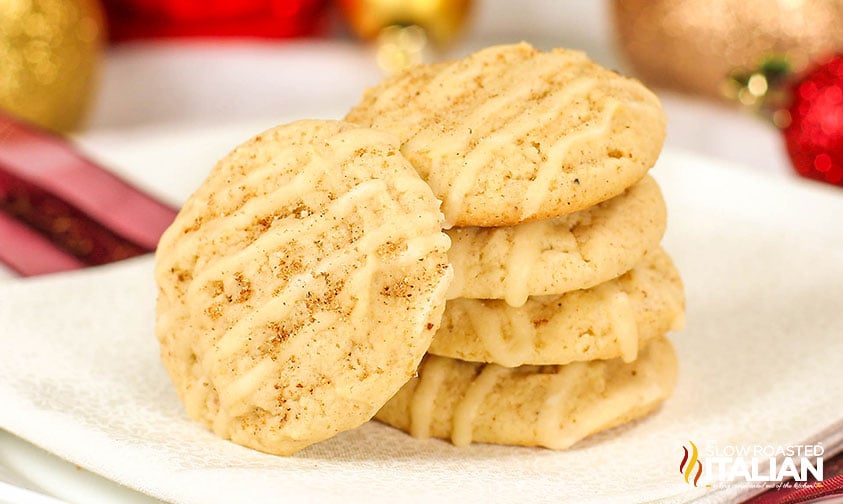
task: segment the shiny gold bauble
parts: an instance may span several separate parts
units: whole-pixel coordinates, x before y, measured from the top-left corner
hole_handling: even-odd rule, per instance
[[[383,29],[394,25],[401,26],[418,26],[426,32],[428,38],[436,44],[445,44],[453,40],[463,27],[470,5],[470,0],[340,0],[339,4],[350,28],[359,37],[365,39],[375,39]]]
[[[722,96],[723,87],[730,75],[754,70],[771,56],[784,54],[795,72],[805,68],[809,63],[843,47],[843,0],[614,0],[613,10],[615,31],[619,48],[636,75],[650,85],[713,97]]]
[[[409,66],[428,60],[432,47],[442,47],[455,39],[464,26],[471,4],[470,0],[339,0],[339,5],[350,29],[357,36],[365,40],[374,40],[377,50],[376,58],[380,67],[387,73],[396,73]]]
[[[80,125],[95,87],[104,39],[104,23],[100,4],[95,0],[0,0],[0,109],[50,129],[58,131],[69,131]]]

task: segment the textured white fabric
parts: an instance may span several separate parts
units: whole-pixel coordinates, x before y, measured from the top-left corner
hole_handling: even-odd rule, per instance
[[[841,432],[843,390],[839,386],[843,364],[843,319],[839,313],[843,290],[843,235],[838,219],[843,213],[843,195],[832,189],[760,175],[667,151],[655,172],[669,203],[669,228],[664,246],[674,257],[687,285],[688,323],[686,331],[672,337],[680,357],[680,380],[674,396],[651,417],[588,439],[566,452],[484,445],[460,449],[438,440],[419,441],[375,422],[286,458],[265,455],[218,439],[186,418],[160,362],[153,332],[155,291],[148,257],[96,269],[22,281],[8,281],[0,285],[0,427],[90,470],[159,498],[183,503],[272,502],[304,499],[323,502],[378,501],[546,501],[602,502],[731,500],[741,491],[693,489],[684,482],[678,468],[687,440],[743,445],[830,441]],[[173,163],[183,163],[175,188],[172,182],[172,165],[151,163],[145,173],[131,167],[131,158],[123,166],[172,199],[182,198],[208,167],[209,159],[184,160],[200,144],[233,145],[243,132],[229,131],[221,135],[180,136],[178,147],[166,149]],[[213,159],[222,148],[205,153]]]

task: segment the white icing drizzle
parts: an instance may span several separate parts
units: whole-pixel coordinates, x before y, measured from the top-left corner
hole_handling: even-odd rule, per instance
[[[507,358],[496,361],[500,364],[510,367],[522,365],[530,354],[533,353],[537,340],[536,329],[528,312],[524,310],[510,310],[510,347]]]
[[[595,401],[589,402],[584,409],[575,409],[572,413],[577,422],[568,422],[564,426],[558,423],[556,429],[549,429],[543,433],[543,445],[553,449],[565,449],[594,432],[617,421],[621,416],[626,415],[638,408],[646,407],[664,396],[664,392],[658,384],[644,382],[634,385],[614,382],[609,384],[607,388],[608,394]]]
[[[355,206],[375,198],[379,198],[385,195],[387,190],[386,183],[382,180],[375,179],[362,182],[352,188],[344,194],[330,203],[325,210],[325,215],[334,215],[339,212],[338,217],[343,217],[351,213],[355,208]],[[334,226],[337,220],[333,220]]]
[[[560,434],[561,415],[568,400],[572,399],[574,389],[580,386],[586,371],[586,363],[571,363],[559,368],[556,374],[552,376],[551,383],[545,399],[539,412],[536,422],[536,431],[538,443],[544,446],[552,447],[565,440],[560,439]]]
[[[269,200],[274,202],[290,200],[296,196],[305,192],[316,184],[315,177],[319,175],[318,170],[300,172],[288,182],[261,196],[249,199],[240,207],[232,210],[230,214],[224,217],[207,221],[203,225],[203,232],[186,234],[180,238],[181,242],[180,247],[187,248],[201,237],[216,237],[222,234],[229,233],[231,229],[241,229],[251,227],[255,215],[265,215],[267,211],[266,201]],[[268,166],[259,170],[255,170],[246,175],[242,185],[255,182],[246,182],[258,174],[276,167],[268,164]]]
[[[358,324],[365,323],[365,319],[370,308],[370,301],[371,280],[376,272],[378,265],[378,261],[372,261],[374,254],[364,252],[364,262],[362,266],[356,270],[349,280],[346,287],[353,295],[356,301],[351,313],[352,326],[357,326]]]
[[[640,370],[634,383],[627,380],[620,382],[618,373],[625,372],[616,370],[611,375],[607,374],[606,363],[573,363],[561,367],[553,379],[551,387],[540,412],[537,427],[538,440],[541,445],[554,449],[565,449],[595,431],[618,420],[619,416],[626,415],[637,407],[645,407],[663,396],[663,390]],[[578,386],[604,380],[606,393],[597,400],[591,399],[581,407],[570,407],[569,400],[577,404]],[[563,414],[571,418],[562,423]]]
[[[636,314],[628,295],[624,291],[619,291],[613,295],[611,302],[610,313],[610,318],[612,331],[616,338],[619,346],[620,354],[621,359],[625,362],[632,362],[637,358],[639,345],[639,336],[637,324],[634,314]]]
[[[478,336],[493,362],[506,367],[512,367],[521,365],[532,350],[535,343],[535,331],[528,315],[519,311],[517,314],[509,313],[502,313],[500,309],[487,307],[480,301],[462,304],[472,328]],[[504,320],[507,316],[513,320],[509,332],[510,345],[506,343]]]
[[[452,219],[460,212],[467,194],[476,181],[477,175],[490,162],[498,147],[511,144],[530,130],[541,128],[543,124],[557,119],[564,107],[577,96],[586,91],[594,84],[593,79],[581,77],[555,91],[547,100],[548,108],[540,117],[532,114],[521,114],[509,123],[480,139],[475,147],[463,157],[463,165],[448,191],[442,207],[449,223],[453,224]],[[500,109],[532,93],[533,77],[537,77],[546,69],[539,66],[533,68],[531,73],[523,77],[520,84],[512,89],[506,94],[489,100],[453,128],[455,132],[467,131],[472,124],[484,124],[498,113]],[[435,161],[454,151],[451,142],[436,144],[431,148],[431,158]],[[437,169],[432,169],[431,174],[437,173]]]
[[[494,364],[486,364],[480,373],[471,383],[454,410],[451,437],[452,443],[456,446],[466,446],[471,443],[473,436],[474,421],[483,402],[501,378],[511,372],[511,370]]]
[[[583,142],[595,138],[608,135],[614,115],[621,103],[616,100],[611,100],[604,109],[599,123],[585,127],[575,133],[566,135],[558,140],[547,153],[547,161],[539,166],[535,179],[528,187],[523,199],[521,220],[531,217],[537,213],[546,199],[550,188],[550,184],[559,174],[562,161],[567,155],[570,149],[578,142]]]
[[[277,371],[278,365],[270,358],[264,358],[249,370],[245,371],[234,380],[219,389],[220,403],[225,406],[226,413],[233,416],[245,413],[252,407],[248,401],[239,401],[245,396],[257,389],[266,385],[266,377]]]
[[[449,363],[447,359],[429,354],[419,372],[418,382],[410,401],[410,434],[415,438],[425,439],[430,437],[435,401],[445,377],[445,373]]]
[[[433,314],[438,313],[434,310],[439,304],[441,299],[443,299],[446,292],[453,277],[453,267],[448,264],[441,281],[435,286],[427,300],[422,310],[419,310],[416,317],[413,322],[416,330],[422,332],[430,330],[435,334],[438,329],[441,322],[441,312],[439,317],[434,318]],[[432,328],[428,328],[428,324],[433,324]]]
[[[449,262],[454,266],[454,278],[450,285],[446,296],[448,300],[462,297],[458,294],[465,291],[464,287],[467,275],[466,271],[470,268],[465,258],[475,259],[481,252],[475,240],[469,239],[471,234],[462,232],[458,229],[449,232],[448,235],[451,240],[451,246],[448,252],[448,256]]]
[[[280,249],[282,245],[301,237],[304,229],[311,235],[324,232],[336,225],[336,221],[327,216],[332,215],[346,215],[352,210],[354,205],[364,203],[364,199],[372,196],[383,190],[383,181],[372,180],[362,183],[329,204],[323,214],[315,214],[304,218],[299,225],[279,227],[263,234],[248,246],[235,253],[221,258],[211,265],[195,277],[188,289],[187,297],[193,299],[201,299],[201,293],[209,280],[218,278],[228,272],[236,272],[257,250],[272,251]],[[263,215],[278,205],[274,195],[261,198],[262,208],[258,209],[254,215]],[[203,309],[202,303],[193,303],[199,309]]]
[[[408,247],[399,255],[399,261],[403,263],[411,263],[427,256],[435,250],[441,250],[449,248],[451,239],[444,234],[438,234],[433,237],[429,236],[417,237],[410,237],[406,242]]]
[[[284,318],[295,306],[289,301],[302,299],[318,275],[349,263],[362,256],[365,258],[363,264],[352,273],[345,287],[355,294],[356,302],[351,315],[351,326],[359,326],[366,323],[365,318],[371,306],[369,282],[377,270],[378,263],[372,259],[374,249],[394,232],[394,226],[382,224],[379,228],[368,232],[356,242],[352,248],[341,249],[323,258],[310,268],[308,272],[294,276],[280,293],[230,327],[206,354],[203,363],[206,369],[212,369],[240,351],[253,329]],[[228,409],[239,399],[249,394],[256,388],[268,384],[270,375],[278,369],[274,362],[266,358],[251,369],[242,372],[242,377],[225,388],[225,395],[220,396]],[[332,203],[325,215],[342,217],[353,211],[357,202],[383,193],[383,182],[376,180],[359,185]],[[288,233],[267,233],[259,238],[260,246],[273,250],[294,237]],[[416,237],[415,253],[433,249],[443,240],[438,232],[424,238]],[[237,270],[250,258],[250,254],[241,252],[225,259],[225,265],[217,265],[221,272],[227,267]],[[335,220],[323,216],[318,228],[327,229]],[[293,228],[292,234],[301,233],[300,228]],[[316,226],[310,226],[307,233],[313,233]],[[215,273],[205,271],[202,276],[211,276]],[[421,240],[428,240],[425,247]]]
[[[437,72],[415,100],[424,102],[430,100],[430,95],[440,95],[452,96],[460,93],[466,83],[474,79],[480,74],[482,67],[478,65],[460,65],[456,63],[445,66],[441,71]],[[404,140],[401,151],[422,151],[433,146],[423,127],[415,131],[411,137]],[[439,153],[451,153],[458,152],[466,143],[466,139],[459,135],[444,135],[437,138],[435,144]],[[387,86],[382,92],[392,95],[397,93],[402,95],[406,92],[398,86]],[[434,176],[440,171],[436,167],[438,160],[434,157],[432,161],[434,169],[429,170],[429,175]],[[395,98],[384,100],[385,103],[393,102]],[[403,103],[408,99],[402,96],[399,100]],[[427,181],[435,183],[435,177]],[[423,126],[422,121],[418,120],[418,125]],[[465,131],[454,128],[454,131]]]
[[[340,266],[344,259],[356,256],[353,265],[363,265],[352,273],[370,277],[376,273],[369,260],[379,243],[374,243],[389,232],[389,239],[409,245],[399,260],[404,263],[423,258],[435,249],[446,250],[449,241],[437,230],[427,236],[406,236],[418,225],[437,224],[441,216],[433,212],[409,215],[394,208],[403,206],[390,200],[385,182],[377,179],[364,182],[346,192],[347,176],[339,168],[347,161],[320,147],[290,147],[282,154],[244,173],[233,170],[217,175],[220,190],[198,195],[216,199],[218,208],[202,212],[203,197],[193,199],[191,214],[206,217],[200,233],[190,233],[178,228],[179,240],[162,243],[174,257],[171,263],[189,262],[201,245],[222,251],[208,263],[205,255],[199,259],[185,297],[191,298],[177,320],[167,320],[161,327],[176,333],[192,326],[209,326],[195,315],[206,307],[201,301],[213,294],[204,288],[209,281],[218,279],[225,281],[267,252],[260,247],[281,249],[282,254],[297,234],[306,240],[330,229],[351,213],[373,213],[376,219],[368,227],[382,221],[380,228],[369,231],[353,245],[354,251],[334,253],[308,268],[309,273],[293,276],[279,295],[238,320],[236,311],[227,313],[214,327],[222,337],[215,342],[209,330],[196,341],[186,337],[177,343],[197,352],[203,358],[187,376],[200,377],[183,387],[186,408],[192,414],[200,412],[213,423],[213,430],[219,434],[230,432],[234,416],[250,413],[256,401],[264,401],[278,382],[282,364],[256,351],[259,341],[246,341],[263,322],[283,320],[313,284],[315,275]],[[321,206],[316,214],[300,213],[300,219],[289,219],[289,226],[276,226],[269,232],[261,233],[254,242],[246,245],[246,238],[255,229],[255,218],[271,217],[280,209],[306,196],[314,190],[344,193],[336,200]],[[330,311],[315,313],[317,328],[335,325],[340,314]],[[329,142],[340,142],[345,149],[335,149],[335,153],[357,155],[353,145],[355,136],[333,139]],[[371,306],[369,289],[354,289],[363,298],[355,308],[360,319],[366,315],[364,307]],[[395,178],[395,190],[422,184],[414,175]],[[302,351],[308,338],[292,338],[283,351]],[[252,252],[226,253],[238,245],[247,247]],[[347,277],[345,291],[355,284],[366,284]],[[289,174],[287,165],[302,168],[298,174]],[[242,157],[233,161],[250,168],[249,161]],[[428,300],[427,313],[415,313],[419,317],[428,316],[433,302]],[[434,287],[441,292],[448,286],[444,280]],[[301,260],[313,263],[311,256]],[[274,170],[279,172],[278,178],[271,175]],[[201,302],[194,302],[198,292]],[[249,397],[256,389],[261,393]]]
[[[326,150],[318,149],[318,155],[327,160],[326,166],[336,169],[339,165],[333,161],[355,158],[361,147],[379,144],[386,145],[397,144],[398,140],[391,132],[381,130],[352,127],[338,132],[334,134],[325,140]],[[326,172],[337,180],[342,180],[342,170],[329,169]]]
[[[480,301],[469,303],[463,303],[468,320],[473,330],[479,337],[493,360],[497,361],[502,357],[506,357],[508,350],[504,340],[501,314],[496,309],[489,309]]]
[[[506,269],[506,275],[504,281],[505,299],[508,304],[514,307],[520,307],[526,303],[529,293],[529,279],[540,254],[540,248],[538,244],[545,226],[542,221],[523,223],[512,227],[511,251]]]
[[[289,300],[296,300],[304,297],[308,289],[318,275],[343,265],[350,260],[362,255],[366,257],[366,266],[356,269],[348,283],[358,297],[357,302],[368,306],[369,289],[361,286],[361,276],[364,282],[372,276],[373,268],[367,264],[376,264],[368,260],[372,249],[371,242],[380,243],[382,239],[382,228],[369,233],[357,242],[357,246],[351,249],[342,249],[322,259],[311,268],[312,272],[306,272],[292,277],[283,290],[256,310],[238,321],[220,338],[209,356],[213,355],[218,361],[231,356],[241,348],[244,340],[248,338],[251,328],[258,327],[283,318],[294,306]]]
[[[294,305],[286,300],[303,298],[315,277],[309,273],[304,273],[295,276],[290,280],[281,293],[247,316],[240,319],[223,334],[207,354],[205,360],[219,362],[230,357],[243,348],[243,343],[248,337],[252,328],[261,326],[275,320],[282,320],[293,309]]]

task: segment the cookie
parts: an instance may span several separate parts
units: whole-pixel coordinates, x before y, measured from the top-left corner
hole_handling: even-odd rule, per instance
[[[241,145],[219,162],[164,234],[157,251],[155,274],[159,288],[156,331],[164,364],[189,415],[207,425],[217,435],[258,450],[284,455],[366,422],[413,375],[439,323],[452,270],[447,262],[448,237],[441,232],[442,215],[433,193],[401,154],[394,135],[337,121],[301,121],[266,131]]]
[[[459,447],[478,442],[564,449],[592,434],[648,414],[671,394],[677,379],[677,358],[668,339],[658,338],[646,346],[635,362],[625,363],[620,359],[573,363],[562,366],[526,366],[507,368],[492,364],[473,363],[431,355],[426,356],[419,369],[419,376],[411,380],[376,414],[376,419],[420,438],[436,437],[450,440]]]
[[[566,215],[611,198],[642,178],[658,157],[665,134],[666,117],[656,96],[640,83],[594,64],[582,52],[558,49],[543,53],[523,43],[486,48],[464,59],[445,64],[415,66],[367,90],[361,100],[345,117],[349,121],[394,132],[401,138],[401,150],[442,200],[448,226],[500,226]]]
[[[575,361],[620,358],[626,362],[635,361],[640,347],[669,330],[679,330],[684,323],[684,293],[679,275],[667,254],[658,248],[651,252],[633,269],[620,277],[586,290],[573,291],[562,295],[531,297],[525,305],[518,308],[512,307],[500,300],[456,299],[447,302],[441,325],[434,338],[428,353],[469,361],[494,363],[505,366],[564,364]]]
[[[655,180],[647,176],[621,194],[607,201],[564,217],[497,228],[470,227],[447,230],[452,242],[448,258],[454,266],[455,276],[448,293],[448,298],[505,299],[511,306],[521,306],[528,296],[558,294],[591,287],[616,277],[629,270],[649,251],[658,246],[666,227],[665,203]]]

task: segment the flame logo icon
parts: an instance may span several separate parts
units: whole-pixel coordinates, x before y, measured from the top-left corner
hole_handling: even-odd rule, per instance
[[[687,447],[683,446],[684,455],[679,467],[680,469],[680,473],[683,474],[685,482],[690,484],[691,483],[696,487],[702,474],[702,467],[701,462],[698,458],[699,453],[696,445],[691,441],[689,441],[691,448],[690,452]],[[694,471],[696,466],[696,474],[691,482],[691,476]]]

